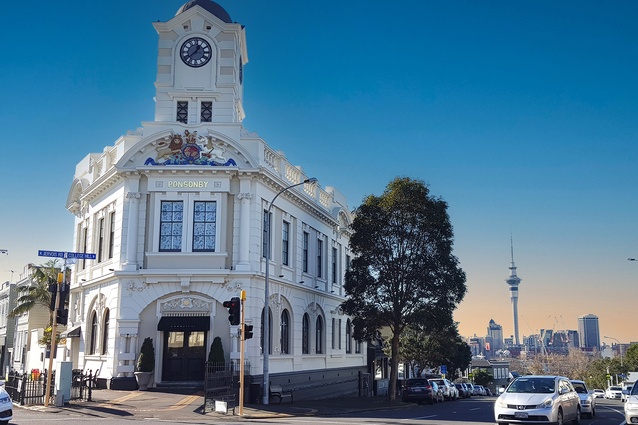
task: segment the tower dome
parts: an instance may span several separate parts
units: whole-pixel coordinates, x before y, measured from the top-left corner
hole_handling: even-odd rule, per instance
[[[199,6],[203,8],[221,20],[226,23],[232,23],[231,17],[225,9],[221,6],[213,1],[209,0],[191,0],[186,3],[177,11],[176,16],[185,11],[195,6]]]

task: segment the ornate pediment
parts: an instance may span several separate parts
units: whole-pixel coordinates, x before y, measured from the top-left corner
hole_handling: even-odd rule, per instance
[[[174,134],[168,135],[158,141],[155,145],[155,152],[154,157],[148,157],[143,165],[163,166],[168,165],[198,165],[221,166],[237,166],[236,161],[228,156],[226,145],[223,141],[210,135],[198,135],[196,131],[184,130],[184,134]]]

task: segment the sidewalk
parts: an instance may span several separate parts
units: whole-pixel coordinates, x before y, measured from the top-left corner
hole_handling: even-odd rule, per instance
[[[209,419],[217,418],[258,419],[295,416],[336,416],[357,412],[413,407],[415,405],[399,401],[391,402],[387,397],[347,397],[318,400],[303,400],[292,403],[287,401],[280,404],[277,402],[267,405],[244,404],[243,415],[239,417],[239,408],[235,408],[235,416],[231,411],[227,414],[212,412],[203,413],[204,396],[201,391],[193,393],[173,393],[154,390],[139,391],[94,390],[92,396],[92,401],[72,401],[63,407],[24,406],[18,408],[26,408],[33,410],[99,417],[127,417],[165,419],[178,419],[184,421],[200,421],[204,418]]]

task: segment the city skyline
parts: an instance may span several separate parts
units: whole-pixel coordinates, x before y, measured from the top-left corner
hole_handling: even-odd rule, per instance
[[[491,317],[503,326],[504,336],[514,335],[511,300],[505,288],[511,234],[515,238],[517,267],[523,279],[518,306],[519,334],[528,336],[562,321],[567,329],[577,329],[578,317],[592,313],[599,317],[600,333],[625,342],[638,340],[638,332],[626,322],[625,302],[635,305],[638,263],[626,259],[637,256],[638,159],[634,149],[638,135],[638,82],[637,28],[632,18],[638,11],[636,2],[620,1],[601,9],[597,2],[538,2],[521,6],[502,1],[483,6],[471,2],[419,3],[405,0],[383,5],[360,1],[313,4],[219,0],[232,18],[245,25],[250,54],[245,69],[245,129],[256,133],[325,186],[333,186],[346,195],[351,209],[359,205],[367,194],[381,194],[388,182],[398,175],[427,181],[433,194],[447,201],[455,236],[454,252],[467,276],[468,293],[454,314],[462,336],[482,335]],[[140,127],[140,120],[153,120],[157,35],[150,23],[173,16],[183,2],[165,0],[130,3],[114,0],[98,16],[79,3],[7,4],[3,80],[7,110],[0,118],[7,161],[3,165],[0,247],[0,281],[15,280],[29,262],[41,264],[48,259],[36,256],[39,249],[73,251],[73,217],[65,207],[76,163],[90,152],[100,152],[116,138]],[[24,16],[30,16],[31,30],[24,31]],[[35,55],[24,45],[39,46]]]

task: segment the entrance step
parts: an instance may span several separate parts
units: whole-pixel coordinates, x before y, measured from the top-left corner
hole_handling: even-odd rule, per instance
[[[204,381],[180,381],[178,382],[160,382],[156,383],[155,391],[163,392],[176,393],[191,393],[197,391],[204,391]]]

